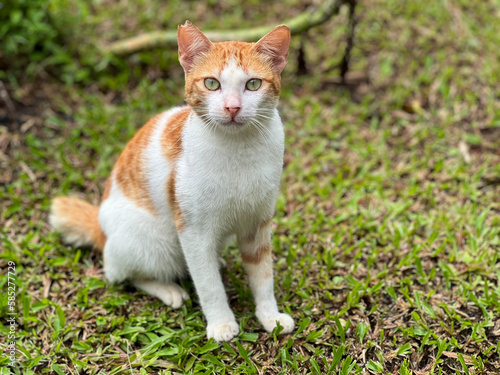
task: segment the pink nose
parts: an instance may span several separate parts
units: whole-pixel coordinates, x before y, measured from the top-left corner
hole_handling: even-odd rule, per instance
[[[226,112],[228,112],[233,119],[234,119],[241,108],[242,107],[225,107]]]

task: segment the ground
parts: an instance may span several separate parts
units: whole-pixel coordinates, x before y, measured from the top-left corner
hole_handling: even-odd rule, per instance
[[[192,297],[177,311],[128,285],[108,285],[103,276],[101,255],[91,249],[75,249],[64,246],[46,222],[52,196],[76,195],[98,204],[111,168],[127,141],[150,116],[183,101],[183,76],[174,48],[150,51],[97,67],[96,83],[85,80],[70,82],[71,71],[59,78],[41,68],[35,80],[6,81],[0,101],[0,215],[2,316],[14,309],[18,367],[11,367],[5,350],[11,326],[2,318],[0,374],[165,374],[174,373],[349,374],[354,373],[409,374],[500,374],[500,216],[500,57],[498,25],[500,5],[496,0],[448,0],[440,2],[361,0],[356,9],[357,20],[349,72],[342,83],[338,71],[345,50],[348,13],[346,8],[326,23],[293,39],[279,107],[286,131],[285,167],[274,222],[275,291],[280,306],[293,316],[298,326],[292,335],[266,334],[254,316],[251,296],[237,249],[230,247],[222,253],[228,265],[222,272],[229,300],[243,331],[237,339],[223,345],[205,339],[205,322],[191,281],[182,282]],[[146,31],[172,29],[187,18],[204,30],[276,25],[304,11],[309,2],[248,2],[242,7],[235,0],[194,2],[98,1],[91,4],[78,0],[74,25],[68,22],[67,42],[81,45],[81,50]],[[8,262],[14,262],[17,287],[14,306],[8,304]]]

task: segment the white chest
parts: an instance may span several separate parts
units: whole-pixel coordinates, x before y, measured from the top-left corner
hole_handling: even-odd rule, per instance
[[[222,135],[202,133],[193,124],[189,124],[183,137],[183,145],[184,151],[178,165],[177,193],[182,211],[188,215],[188,219],[196,221],[217,221],[229,224],[245,217],[249,219],[273,208],[278,191],[283,162],[284,138],[281,122],[278,116],[265,133],[251,133]]]

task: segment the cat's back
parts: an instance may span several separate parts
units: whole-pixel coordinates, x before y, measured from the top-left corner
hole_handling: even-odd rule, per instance
[[[107,279],[120,282],[126,278],[151,278],[168,281],[176,277],[182,277],[185,271],[184,259],[181,251],[172,213],[168,206],[169,187],[167,182],[182,149],[182,130],[190,114],[189,107],[178,107],[162,113],[154,117],[142,127],[126,146],[119,158],[108,181],[98,215],[99,226],[107,239],[104,252]]]

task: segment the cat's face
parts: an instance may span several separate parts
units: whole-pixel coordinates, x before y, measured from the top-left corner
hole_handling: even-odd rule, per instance
[[[270,117],[279,97],[281,80],[280,75],[286,64],[290,35],[288,28],[284,26],[278,27],[269,33],[257,43],[233,42],[212,43],[193,25],[188,23],[179,27],[178,36],[180,61],[186,73],[186,100],[199,116],[203,118],[209,124],[226,128],[236,129],[255,122],[265,123]]]

